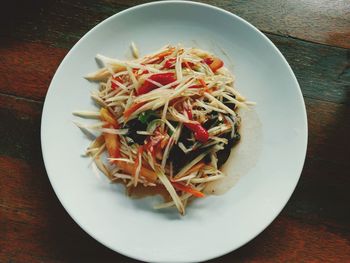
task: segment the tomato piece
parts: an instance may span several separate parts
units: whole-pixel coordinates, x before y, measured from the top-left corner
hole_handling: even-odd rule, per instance
[[[163,69],[171,69],[175,67],[176,58],[172,58],[168,59],[165,63],[163,67]]]
[[[176,79],[174,73],[161,73],[157,74],[154,74],[149,77],[150,80],[160,83],[162,85],[166,85],[176,81]],[[137,91],[137,95],[140,95],[145,94],[157,88],[158,88],[158,86],[150,82],[146,79],[143,84],[139,87]]]
[[[111,83],[111,87],[114,91],[115,90],[120,87],[119,86],[119,85],[112,80],[114,80],[118,82],[123,84],[123,80],[119,77],[115,78],[113,76]]]
[[[204,63],[206,63],[211,69],[214,73],[219,69],[222,67],[223,67],[224,64],[222,60],[216,57],[208,57],[203,59]]]
[[[218,58],[214,58],[212,63],[209,66],[214,73],[224,65],[223,61]]]

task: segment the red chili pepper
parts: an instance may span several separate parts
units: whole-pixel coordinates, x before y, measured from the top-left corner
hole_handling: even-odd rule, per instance
[[[157,74],[154,74],[149,77],[149,79],[159,83],[162,85],[166,85],[176,81],[176,79],[174,73],[161,73]],[[140,95],[145,94],[153,90],[154,89],[158,88],[158,86],[150,82],[146,79],[143,84],[139,87],[137,91],[137,95]]]
[[[185,108],[185,110],[189,119],[192,120],[193,119],[193,115],[191,110],[187,108]]]
[[[209,134],[207,130],[200,124],[198,123],[199,124],[190,123],[186,123],[185,126],[193,132],[196,139],[201,142],[206,142],[209,138]]]
[[[201,88],[204,86],[200,85],[191,85],[191,86],[187,88]]]
[[[193,132],[196,139],[201,142],[206,142],[209,138],[209,134],[207,130],[199,123],[185,123],[184,125]],[[187,113],[189,119],[192,120],[193,116],[191,111],[188,109],[186,109],[186,113]]]

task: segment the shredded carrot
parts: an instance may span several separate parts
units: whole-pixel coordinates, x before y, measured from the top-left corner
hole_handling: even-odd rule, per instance
[[[120,143],[118,135],[109,133],[103,133],[104,138],[106,145],[106,147],[110,157],[113,158],[119,158],[121,157],[120,150]],[[113,128],[112,124],[106,127],[109,128]]]
[[[144,177],[146,180],[153,183],[154,182],[157,180],[157,174],[153,171],[143,166],[142,165],[140,172],[140,176]],[[122,170],[126,173],[131,175],[134,174],[134,165],[131,165],[125,162],[119,161],[115,161],[115,162],[121,170]]]
[[[207,92],[209,92],[210,91],[207,85],[204,80],[200,78],[199,80],[198,78],[198,80],[203,87],[204,87],[204,91]]]
[[[134,112],[145,104],[145,102],[139,102],[141,103],[137,103],[132,105],[126,110],[125,110],[123,114],[124,118],[126,118],[126,119],[130,117],[132,114]]]
[[[205,196],[203,193],[189,186],[176,182],[172,182],[172,185],[177,189],[181,191],[189,193],[193,195],[194,196],[201,198]]]
[[[199,170],[205,166],[205,163],[203,162],[199,162],[186,172],[186,176],[188,174],[190,174],[194,172]]]
[[[160,58],[164,58],[164,57],[169,55],[172,54],[173,50],[174,52],[174,48],[173,48],[166,50],[154,56],[155,57]]]
[[[109,124],[113,126],[112,128],[117,128],[118,126],[117,122],[114,117],[108,110],[109,109],[103,108],[101,108],[100,111],[101,120],[105,121]]]

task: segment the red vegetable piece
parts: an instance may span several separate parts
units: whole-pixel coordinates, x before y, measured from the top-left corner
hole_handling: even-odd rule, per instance
[[[115,134],[105,133],[103,133],[103,135],[105,140],[105,144],[110,157],[113,158],[120,158],[121,156],[120,149],[120,145],[119,136]],[[107,125],[104,127],[109,128],[114,128],[113,125]]]
[[[214,57],[208,57],[202,60],[205,62],[208,66],[209,64],[209,66],[214,73],[224,65],[223,61],[221,59]]]
[[[218,58],[213,58],[213,61],[209,66],[214,73],[224,65],[223,61]]]
[[[205,196],[203,193],[191,187],[192,186],[185,185],[181,183],[176,182],[172,182],[172,185],[177,189],[181,191],[189,193],[196,197],[197,197],[201,198]]]
[[[209,134],[207,130],[199,123],[185,123],[184,125],[193,132],[194,135],[196,139],[197,140],[201,142],[206,142],[209,138]],[[189,119],[192,120],[193,118],[193,116],[191,110],[187,109],[186,108],[186,112]]]
[[[208,65],[212,64],[213,60],[212,58],[208,57],[206,58],[204,58],[203,61]]]
[[[200,85],[192,85],[188,88],[201,88],[204,86]]]
[[[175,67],[176,58],[170,58],[172,59],[168,59],[165,63],[163,67],[163,69],[171,69]]]
[[[120,87],[119,86],[119,85],[113,81],[114,80],[120,83],[123,83],[123,80],[119,77],[115,78],[112,79],[111,83],[111,87],[114,91],[115,90]]]
[[[196,139],[197,140],[201,142],[206,142],[209,138],[209,134],[207,130],[200,124],[198,123],[199,124],[190,123],[186,123],[185,126],[192,131]]]
[[[162,85],[166,85],[176,81],[176,79],[174,73],[161,73],[157,74],[154,74],[149,77],[149,79],[159,83]],[[146,79],[144,83],[138,88],[137,93],[139,95],[145,94],[153,90],[154,89],[158,88],[158,86],[150,82]]]

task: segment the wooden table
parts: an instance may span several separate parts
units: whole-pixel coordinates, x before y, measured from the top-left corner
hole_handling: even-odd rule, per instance
[[[305,165],[298,185],[291,199],[281,213],[265,231],[242,248],[211,262],[230,262],[234,261],[252,262],[350,262],[350,84],[350,0],[338,1],[316,0],[219,1],[211,0],[206,2],[226,9],[246,19],[266,34],[282,52],[292,67],[299,81],[305,100],[309,124],[309,142]],[[40,121],[43,103],[49,84],[60,62],[77,40],[100,21],[128,7],[146,2],[142,0],[117,0],[83,1],[55,0],[25,1],[11,0],[8,8],[2,8],[0,46],[0,256],[0,262],[84,262],[88,261],[109,262],[135,262],[104,247],[84,232],[67,214],[56,197],[50,185],[43,163],[40,145]]]

